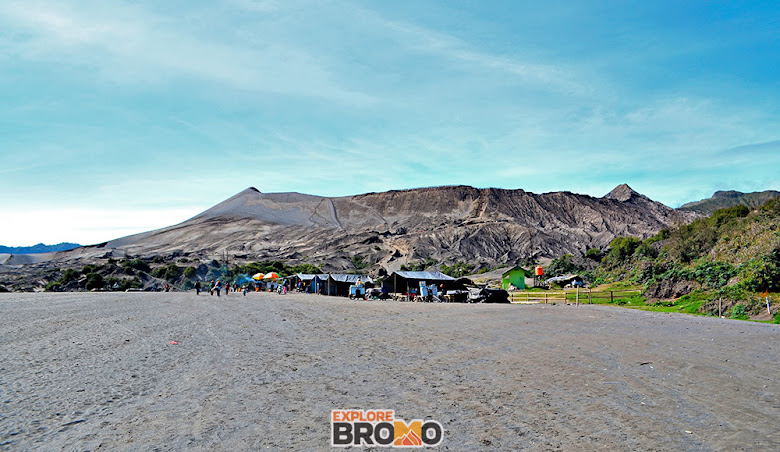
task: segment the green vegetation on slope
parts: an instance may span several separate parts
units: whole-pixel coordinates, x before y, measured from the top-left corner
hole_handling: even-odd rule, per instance
[[[699,201],[687,203],[681,206],[679,210],[686,210],[696,212],[703,215],[712,215],[716,210],[738,205],[742,205],[751,208],[756,208],[763,204],[770,199],[780,197],[780,192],[771,190],[761,192],[745,193],[734,191],[718,191],[710,198]]]
[[[594,285],[607,282],[624,281],[640,285],[646,289],[644,295],[649,300],[657,300],[654,305],[685,312],[717,313],[719,302],[723,313],[739,319],[757,313],[766,306],[756,292],[780,292],[780,199],[774,198],[754,210],[742,205],[717,210],[710,216],[676,228],[663,230],[653,237],[644,240],[634,237],[622,237],[614,239],[607,251],[600,254],[589,250],[590,258],[601,258],[598,267],[587,273]]]

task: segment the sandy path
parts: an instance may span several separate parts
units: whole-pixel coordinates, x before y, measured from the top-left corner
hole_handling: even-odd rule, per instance
[[[445,429],[442,450],[780,450],[779,326],[710,318],[652,313],[602,306],[525,306],[424,304],[385,302],[354,302],[338,298],[301,295],[252,294],[217,297],[181,293],[73,294],[3,294],[0,298],[0,448],[11,450],[329,450],[329,410],[336,408],[392,408],[401,419],[430,418],[440,421]]]

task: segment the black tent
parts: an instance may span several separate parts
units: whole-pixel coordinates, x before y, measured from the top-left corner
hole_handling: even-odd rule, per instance
[[[507,291],[502,289],[474,288],[469,288],[468,303],[510,303],[509,295]]]

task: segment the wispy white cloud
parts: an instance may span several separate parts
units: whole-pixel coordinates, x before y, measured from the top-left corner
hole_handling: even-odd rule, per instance
[[[386,18],[372,11],[361,8],[353,8],[351,14],[355,15],[361,23],[366,24],[376,32],[390,34],[392,39],[412,51],[447,60],[462,66],[462,70],[473,72],[497,72],[516,78],[517,82],[532,84],[534,89],[543,89],[566,94],[588,95],[593,93],[593,88],[570,69],[560,63],[556,64],[519,59],[515,56],[505,56],[479,50],[456,36],[414,24]]]
[[[723,150],[719,153],[721,157],[725,157],[737,155],[741,156],[745,156],[749,158],[754,158],[762,156],[770,156],[780,158],[780,140],[773,140],[764,142],[746,144]]]
[[[340,85],[331,72],[303,49],[270,40],[260,45],[247,45],[243,42],[223,40],[213,35],[203,38],[204,28],[193,27],[185,21],[157,15],[136,5],[112,1],[110,8],[101,2],[72,7],[67,2],[45,2],[32,0],[23,2],[8,2],[0,5],[0,22],[7,28],[6,37],[14,31],[12,43],[5,42],[16,58],[56,62],[62,71],[96,70],[105,78],[114,82],[168,84],[190,79],[206,81],[228,88],[251,92],[265,92],[323,99],[361,106],[374,102],[372,96]]]

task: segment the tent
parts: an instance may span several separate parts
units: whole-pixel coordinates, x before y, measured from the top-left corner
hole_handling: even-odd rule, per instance
[[[469,288],[468,303],[510,303],[508,292],[502,289],[474,288]]]
[[[555,277],[545,280],[545,284],[550,285],[568,286],[566,285],[578,286],[576,285],[582,286],[583,282],[582,278],[576,274],[569,274]]]

